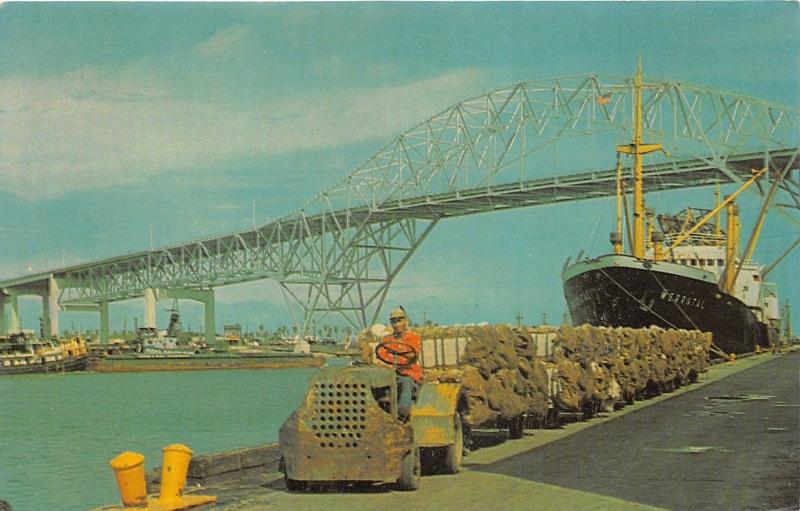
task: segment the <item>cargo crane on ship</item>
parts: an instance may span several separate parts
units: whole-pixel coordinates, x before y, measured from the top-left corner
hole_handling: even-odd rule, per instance
[[[769,167],[752,170],[752,177],[721,203],[717,192],[717,206],[711,210],[688,208],[675,215],[656,215],[654,208],[646,208],[643,181],[643,156],[664,150],[660,144],[643,142],[642,73],[640,63],[634,81],[634,107],[633,140],[628,144],[617,146],[616,199],[616,230],[609,236],[614,253],[594,258],[565,263],[562,273],[565,297],[573,325],[586,323],[597,326],[642,328],[654,325],[666,328],[694,329],[712,333],[717,354],[721,356],[754,351],[757,347],[776,344],[780,328],[780,310],[776,285],[763,279],[775,265],[766,268],[754,262],[752,258],[767,211],[780,183],[797,162],[790,162],[782,169],[771,174],[772,181],[744,253],[740,254],[740,228],[739,211],[734,199],[767,174]],[[633,159],[633,228],[625,215],[631,254],[624,254],[623,225],[623,209],[627,212],[621,160],[625,154]],[[720,213],[724,208],[727,213],[727,225],[724,233],[720,225]],[[798,246],[796,241],[787,252]]]

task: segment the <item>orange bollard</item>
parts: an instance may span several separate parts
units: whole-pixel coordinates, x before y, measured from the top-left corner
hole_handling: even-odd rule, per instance
[[[181,444],[171,444],[163,449],[163,461],[161,477],[161,489],[159,497],[159,502],[164,503],[179,500],[183,494],[189,465],[193,452],[190,448]]]
[[[120,495],[122,499],[123,506],[128,507],[136,507],[147,508],[147,494],[144,465],[144,456],[139,453],[125,451],[110,461],[110,465],[114,471]]]
[[[159,509],[164,511],[177,510],[216,502],[216,496],[198,495],[183,496],[189,465],[193,453],[191,449],[181,444],[171,444],[163,449],[163,461],[161,477],[161,488],[158,500]]]

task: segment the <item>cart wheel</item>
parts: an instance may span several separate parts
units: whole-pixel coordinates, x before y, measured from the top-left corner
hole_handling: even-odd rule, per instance
[[[450,474],[454,474],[459,472],[461,467],[464,450],[464,431],[462,419],[460,414],[456,414],[454,420],[454,425],[455,443],[445,448],[445,456],[443,462],[443,472]]]
[[[509,438],[514,439],[518,439],[522,438],[524,434],[525,417],[524,415],[520,415],[511,419],[510,419],[508,427],[509,431]]]
[[[400,478],[397,481],[398,490],[406,491],[412,491],[418,489],[421,473],[420,451],[418,447],[415,447],[410,453],[406,454],[402,461]]]

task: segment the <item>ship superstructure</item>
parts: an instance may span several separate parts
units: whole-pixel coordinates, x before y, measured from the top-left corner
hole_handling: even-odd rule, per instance
[[[726,270],[728,235],[721,227],[719,217],[712,217],[679,245],[672,249],[668,255],[668,260],[680,264],[694,267],[711,272],[718,283],[724,283],[726,279]],[[735,254],[731,266],[731,272],[738,270],[734,283],[728,292],[743,302],[756,316],[759,322],[767,324],[778,332],[781,320],[780,307],[776,284],[766,281],[763,277],[766,267],[750,259],[744,260]],[[701,219],[710,215],[711,211],[697,208],[687,208],[675,215],[661,215],[657,217],[658,227],[666,244],[670,244],[683,233],[695,227]],[[651,247],[646,253],[646,257],[652,258],[655,250]],[[738,249],[734,246],[733,252],[737,255]]]

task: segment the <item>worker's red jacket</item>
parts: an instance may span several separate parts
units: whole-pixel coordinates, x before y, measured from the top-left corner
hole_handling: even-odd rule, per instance
[[[392,345],[399,341],[413,348],[416,352],[417,356],[413,363],[409,365],[404,365],[407,360],[403,357],[398,357],[398,365],[396,372],[401,375],[410,377],[416,382],[421,384],[423,375],[422,367],[419,362],[421,355],[421,339],[419,335],[411,331],[406,331],[401,338],[397,338],[395,334],[388,335],[383,338],[382,343],[393,349],[400,351],[405,349],[400,345]]]

